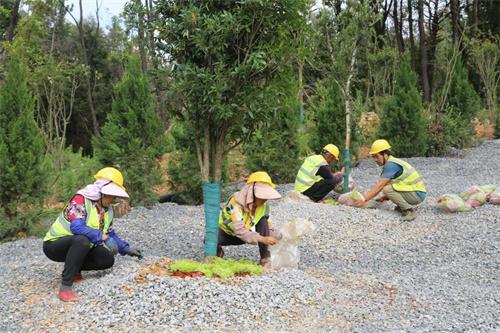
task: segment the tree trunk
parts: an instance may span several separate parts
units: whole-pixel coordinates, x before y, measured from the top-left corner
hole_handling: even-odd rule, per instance
[[[143,73],[147,73],[147,59],[145,47],[145,41],[146,39],[144,25],[144,7],[141,0],[136,0],[136,4],[138,12],[137,11],[138,27],[138,39],[139,49],[141,60],[142,69]]]
[[[396,44],[399,52],[401,55],[404,51],[404,43],[402,34],[401,27],[399,20],[398,11],[398,5],[397,1],[394,1],[393,10],[393,18],[395,34]],[[402,11],[401,7],[399,11]]]
[[[459,0],[450,0],[450,7],[452,22],[452,35],[453,43],[457,43],[459,40],[461,34],[460,29],[459,19],[460,15],[460,9]]]
[[[430,94],[429,99],[431,99],[434,92],[436,88],[433,80],[434,76],[434,68],[435,58],[438,41],[438,36],[440,20],[442,14],[439,10],[438,6],[439,4],[439,0],[434,0],[434,8],[433,13],[430,7],[429,8],[430,31],[427,46],[428,44],[428,78],[430,90]]]
[[[430,102],[430,91],[428,73],[428,66],[427,51],[425,34],[424,17],[424,0],[418,0],[418,15],[419,37],[420,54],[421,80],[423,92],[423,98],[425,102]]]
[[[19,15],[19,9],[21,0],[16,0],[12,9],[11,16],[10,14],[9,26],[7,27],[6,34],[5,33],[7,42],[12,42],[14,36],[15,28],[16,28]]]
[[[408,17],[409,31],[409,35],[411,54],[411,58],[412,68],[416,73],[417,71],[416,60],[417,56],[417,52],[415,44],[413,28],[413,5],[412,0],[408,0],[407,7],[408,5]]]

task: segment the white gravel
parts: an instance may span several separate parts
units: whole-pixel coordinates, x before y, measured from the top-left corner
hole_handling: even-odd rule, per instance
[[[222,332],[226,331],[255,332],[488,332],[500,330],[500,227],[500,206],[487,204],[467,213],[446,214],[434,208],[436,199],[441,194],[461,191],[472,185],[500,184],[500,140],[493,140],[467,151],[464,158],[413,158],[408,160],[423,175],[429,193],[414,222],[401,222],[390,204],[385,203],[378,209],[367,210],[302,202],[296,203],[272,202],[272,217],[274,224],[278,226],[297,216],[308,218],[316,224],[317,231],[302,241],[300,270],[269,273],[259,277],[221,281],[164,277],[152,277],[149,283],[135,284],[134,279],[142,268],[162,257],[201,259],[203,251],[203,207],[160,204],[151,208],[134,208],[127,217],[116,221],[116,228],[122,237],[143,250],[147,258],[141,261],[130,257],[118,256],[114,268],[101,272],[84,272],[85,280],[74,287],[82,301],[75,304],[62,303],[54,295],[59,285],[62,264],[52,262],[43,255],[41,239],[28,239],[0,244],[0,332],[96,331],[101,332]],[[373,161],[363,161],[353,173],[356,181],[364,190],[375,184],[380,170]],[[226,257],[258,260],[257,246],[226,247]],[[278,186],[283,194],[293,187],[289,184]]]

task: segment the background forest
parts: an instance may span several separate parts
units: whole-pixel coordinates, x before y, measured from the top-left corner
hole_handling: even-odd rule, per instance
[[[102,166],[114,166],[123,171],[133,205],[150,205],[158,201],[158,195],[169,191],[173,200],[183,203],[201,203],[201,182],[240,180],[251,171],[266,169],[277,183],[292,182],[301,158],[331,142],[343,149],[346,135],[346,113],[350,113],[351,149],[353,160],[365,156],[366,145],[378,137],[388,138],[397,156],[442,156],[475,144],[478,127],[489,137],[500,136],[499,86],[500,76],[500,0],[329,0],[318,1],[296,0],[218,0],[130,0],[109,26],[102,26],[98,9],[93,17],[84,19],[81,0],[73,12],[63,0],[2,0],[0,4],[0,239],[36,232],[78,188],[92,181],[93,174]]]

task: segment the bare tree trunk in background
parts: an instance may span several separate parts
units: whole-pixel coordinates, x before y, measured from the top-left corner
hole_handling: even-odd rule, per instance
[[[384,6],[382,9],[382,16],[375,24],[376,40],[378,47],[383,47],[384,42],[383,41],[383,37],[386,31],[386,22],[393,2],[398,0],[391,0],[388,3],[388,0],[383,1]],[[379,6],[380,0],[370,0],[370,6],[374,14],[379,15]]]
[[[452,35],[453,43],[457,43],[457,42],[460,37],[461,36],[459,19],[460,15],[460,7],[459,0],[450,0],[450,7],[452,22]]]
[[[6,32],[5,37],[8,42],[12,42],[19,15],[19,9],[21,0],[16,0],[12,9],[11,15],[10,16],[9,25],[7,28]]]
[[[438,34],[440,26],[440,20],[444,12],[439,11],[439,0],[433,0],[434,9],[431,9],[429,5],[429,25],[430,27],[428,43],[428,77],[430,90],[430,94],[429,98],[432,98],[433,93],[436,89],[434,82],[434,68],[436,52],[438,41]]]
[[[412,0],[408,0],[408,5],[407,3],[408,9],[408,13],[409,31],[409,35],[411,54],[411,58],[412,68],[415,72],[417,68],[416,63],[416,58],[417,52],[415,44],[413,28],[413,5]]]
[[[393,19],[395,32],[395,36],[397,48],[401,55],[404,51],[404,44],[398,13],[398,5],[397,1],[394,1],[393,10]],[[402,11],[401,7],[399,11]]]
[[[144,20],[144,7],[141,0],[136,0],[138,25],[138,39],[139,49],[141,60],[142,69],[143,73],[147,72],[148,63],[146,54],[145,45],[146,35],[145,37]]]
[[[79,20],[76,19],[71,12],[67,7],[65,7],[66,11],[73,19],[78,29],[79,34],[79,38],[83,61],[86,66],[88,70],[91,70],[87,49],[85,43],[83,24],[83,15],[82,0],[79,0],[79,4],[80,14]],[[100,137],[99,125],[97,119],[96,112],[93,95],[93,85],[90,78],[91,73],[88,73],[85,77],[87,85],[87,100],[90,109],[94,135],[97,137]]]
[[[424,0],[418,0],[418,15],[419,37],[420,54],[421,58],[420,60],[421,74],[421,78],[423,93],[423,97],[425,102],[430,102],[430,91],[428,75],[428,67],[427,50],[425,38],[424,13]]]

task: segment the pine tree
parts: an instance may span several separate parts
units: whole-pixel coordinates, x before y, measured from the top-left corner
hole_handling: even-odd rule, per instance
[[[454,68],[453,76],[448,94],[448,111],[450,116],[454,118],[461,127],[468,130],[464,134],[469,137],[472,138],[474,134],[474,128],[471,122],[472,118],[476,116],[480,108],[480,99],[472,85],[468,80],[465,68],[460,58],[458,60]],[[469,140],[465,140],[464,142],[471,141]]]
[[[331,143],[339,147],[340,152],[339,161],[345,160],[342,156],[345,149],[346,127],[345,102],[336,80],[327,79],[320,82],[317,87],[318,94],[312,98],[311,105],[312,113],[309,123],[310,131],[310,147],[314,152],[319,154],[325,145]],[[357,130],[358,115],[354,114],[351,119],[351,141],[350,148],[351,156],[356,156],[359,149],[359,140]]]
[[[411,68],[409,54],[407,53],[402,57],[398,72],[396,74],[396,80],[395,93],[386,103],[381,117],[379,133],[379,137],[388,140],[391,144],[393,153],[397,156],[403,157],[418,156],[423,156],[427,150],[426,131],[426,123],[423,114],[423,110],[421,97],[416,87],[416,75]]]
[[[34,119],[35,101],[28,89],[25,69],[18,56],[12,54],[8,64],[6,77],[0,88],[0,207],[9,220],[13,220],[18,214],[17,209],[21,203],[32,203],[43,198],[47,191],[46,186],[47,171],[44,157],[45,148],[42,134]]]
[[[154,101],[150,91],[148,82],[141,70],[140,61],[136,56],[129,59],[128,68],[121,81],[114,86],[114,98],[112,104],[112,109],[108,116],[105,124],[102,128],[102,136],[98,139],[94,138],[93,143],[95,155],[103,165],[116,167],[123,172],[125,179],[125,185],[131,197],[132,203],[145,204],[150,204],[157,201],[153,191],[152,186],[159,184],[161,180],[158,160],[165,150],[165,141],[161,122],[155,111]]]

